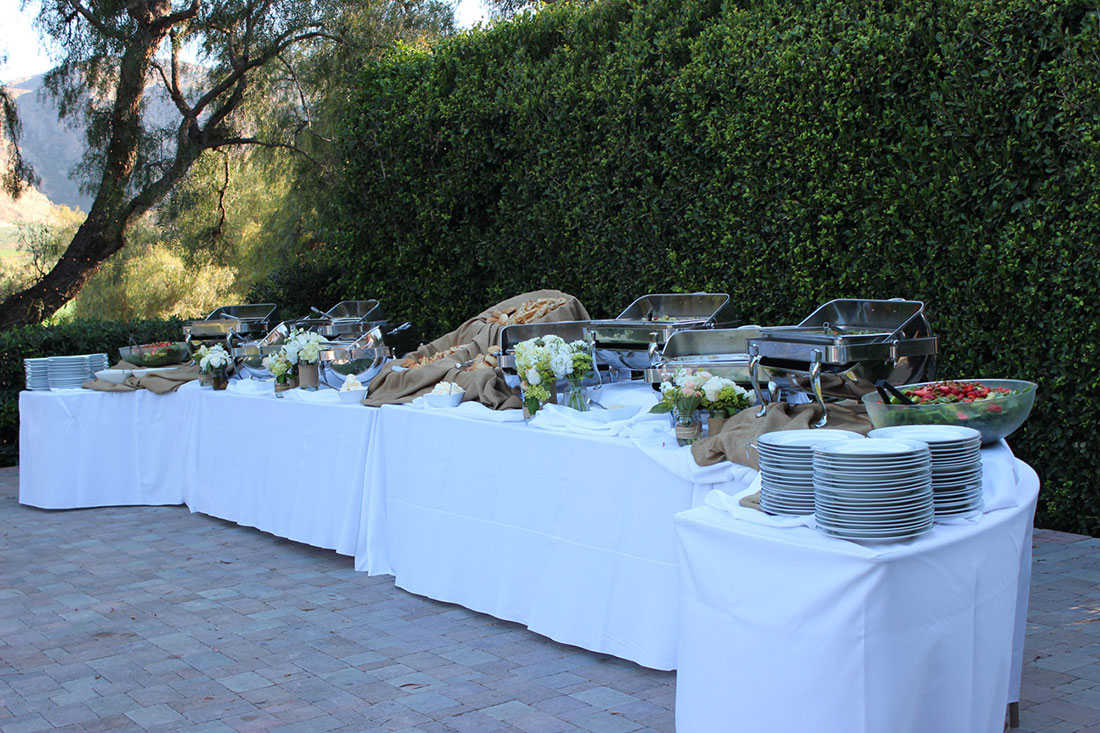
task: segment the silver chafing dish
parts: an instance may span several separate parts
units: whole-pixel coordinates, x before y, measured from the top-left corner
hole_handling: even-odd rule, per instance
[[[385,328],[387,321],[380,303],[377,299],[341,301],[327,311],[314,310],[315,316],[300,320],[299,327],[316,332],[328,339],[356,339],[360,336],[367,333],[374,327]]]
[[[650,294],[640,297],[628,306],[616,319],[592,320],[589,327],[590,338],[595,342],[595,357],[601,363],[614,368],[642,371],[654,365],[659,352],[674,333],[690,329],[712,328],[733,325],[728,294],[692,293],[688,294]]]
[[[748,352],[748,340],[760,336],[761,330],[757,325],[730,329],[707,329],[679,331],[669,337],[657,364],[645,370],[645,379],[655,385],[673,378],[679,369],[696,370],[705,370],[715,376],[722,377],[744,384],[751,384],[750,366],[751,358]]]
[[[391,350],[384,344],[382,328],[375,326],[351,342],[343,341],[326,342],[320,353],[319,372],[321,381],[336,389],[340,389],[348,375],[355,375],[359,382],[366,385],[378,374],[384,364],[391,356]]]
[[[824,426],[828,418],[825,397],[858,399],[875,388],[875,383],[881,379],[900,384],[933,379],[940,338],[934,336],[922,302],[897,299],[887,300],[837,299],[824,304],[796,326],[764,327],[758,337],[749,339],[750,376],[759,402],[765,403],[760,377],[761,371],[777,384],[812,394],[824,411],[818,427]]]
[[[184,340],[194,348],[204,345],[222,344],[228,348],[232,346],[233,339],[246,340],[258,338],[270,330],[270,319],[276,307],[273,303],[222,306],[215,309],[203,319],[187,321],[183,327]]]

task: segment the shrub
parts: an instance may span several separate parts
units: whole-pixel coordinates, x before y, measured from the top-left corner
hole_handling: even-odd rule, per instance
[[[535,287],[556,287],[578,296],[594,314],[613,315],[643,292],[710,290],[729,292],[744,322],[793,323],[834,297],[905,297],[924,300],[943,343],[942,376],[1031,378],[1040,383],[1040,397],[1030,423],[1012,440],[1015,451],[1037,468],[1044,483],[1039,522],[1062,529],[1100,533],[1100,419],[1083,405],[1100,387],[1095,355],[1100,351],[1100,263],[1093,243],[1100,239],[1100,36],[1095,5],[1081,0],[820,0],[700,0],[605,0],[588,8],[552,5],[532,16],[447,39],[428,52],[405,48],[361,70],[341,112],[344,171],[334,182],[330,219],[343,290],[381,298],[397,319],[413,317],[427,336],[441,333],[496,299]]]

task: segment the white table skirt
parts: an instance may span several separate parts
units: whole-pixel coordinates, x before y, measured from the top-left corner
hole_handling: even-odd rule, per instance
[[[378,411],[352,405],[275,398],[272,391],[253,396],[199,389],[194,395],[194,426],[190,452],[184,462],[185,502],[190,510],[263,530],[277,536],[353,556],[358,545],[362,502],[366,490],[366,458]]]
[[[680,546],[679,666],[677,684],[677,730],[685,733],[736,730],[746,733],[814,730],[841,733],[918,733],[1000,733],[1007,701],[1017,698],[1028,575],[1020,565],[1030,565],[1030,532],[1039,486],[1033,470],[1016,461],[1017,505],[986,513],[976,525],[936,525],[933,531],[911,542],[867,547],[827,537],[808,528],[776,528],[747,523],[708,505],[680,513],[675,520]]]
[[[104,506],[181,504],[184,499],[183,458],[189,448],[192,400],[187,391],[158,395],[142,390],[130,393],[107,393],[80,389],[61,391],[24,391],[19,394],[20,427],[20,503],[46,509],[61,509]]]
[[[676,667],[675,633],[677,613],[676,550],[672,516],[698,502],[716,485],[734,491],[748,482],[697,484],[671,473],[644,455],[628,438],[588,436],[546,431],[521,423],[492,423],[441,411],[386,406],[376,435],[373,486],[385,486],[384,493],[374,492],[364,520],[376,528],[362,535],[358,569],[393,574],[400,588],[520,623],[552,639],[666,670]]]

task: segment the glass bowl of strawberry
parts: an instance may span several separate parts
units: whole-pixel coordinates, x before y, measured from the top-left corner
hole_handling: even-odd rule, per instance
[[[921,383],[902,386],[897,389],[915,404],[904,404],[895,396],[886,404],[876,391],[862,397],[874,428],[900,425],[931,424],[961,425],[981,431],[983,445],[994,443],[1010,435],[1025,422],[1033,406],[1037,391],[1036,383],[1019,380],[985,379],[969,379]]]

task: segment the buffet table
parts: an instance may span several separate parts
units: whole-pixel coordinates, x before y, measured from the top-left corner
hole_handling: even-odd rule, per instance
[[[737,464],[695,465],[688,449],[675,449],[667,418],[645,418],[654,396],[648,386],[614,385],[599,393],[602,404],[636,406],[634,418],[598,425],[570,419],[569,412],[551,405],[529,424],[470,402],[449,410],[396,405],[370,409],[333,403],[334,392],[276,398],[267,387],[245,384],[218,393],[189,384],[169,395],[80,391],[21,393],[20,503],[45,508],[184,503],[197,511],[354,556],[358,570],[393,574],[404,589],[518,622],[551,638],[660,669],[679,668],[681,730],[714,730],[713,721],[774,719],[786,715],[819,730],[824,711],[835,712],[846,730],[903,730],[882,720],[911,720],[914,708],[938,710],[944,686],[953,692],[941,715],[981,731],[989,721],[974,714],[959,719],[965,700],[1017,699],[1030,561],[1030,522],[1038,486],[1033,473],[1002,450],[1018,475],[998,473],[997,486],[1019,495],[1013,506],[989,512],[976,525],[942,526],[916,541],[872,549],[825,537],[807,528],[780,528],[743,522],[703,503],[715,488],[732,495],[748,487],[757,473]],[[975,644],[964,668],[941,664],[944,650]],[[930,730],[952,730],[941,718],[921,713]]]
[[[195,424],[188,454],[181,465],[185,489],[184,500],[190,510],[256,528],[283,538],[354,556],[359,540],[361,507],[369,487],[366,481],[367,455],[379,411],[339,403],[335,391],[294,392],[282,400],[275,397],[270,385],[245,379],[234,383],[234,392],[194,389],[191,417]],[[258,385],[251,390],[240,387]]]
[[[986,486],[987,502],[1003,507],[983,514],[977,523],[937,524],[931,532],[908,542],[859,544],[828,537],[808,527],[778,527],[737,518],[714,502],[676,515],[680,554],[680,599],[676,719],[678,731],[835,731],[839,733],[913,732],[970,733],[1002,731],[1006,701],[1017,701],[1030,570],[1031,529],[1039,485],[1035,473],[1002,446],[982,451],[985,474],[995,482]]]
[[[374,492],[363,522],[372,525],[357,556],[358,569],[395,575],[397,585],[416,594],[450,602],[516,622],[556,640],[666,670],[675,669],[676,549],[671,516],[696,504],[716,485],[732,491],[744,487],[756,472],[729,464],[680,475],[650,459],[637,433],[658,432],[671,443],[667,417],[632,422],[634,435],[580,435],[548,424],[546,430],[521,422],[498,422],[502,413],[479,416],[477,411],[423,410],[401,406],[384,406],[375,447],[371,485],[386,491]],[[608,404],[642,398],[646,410],[653,404],[652,390],[610,388],[600,395]]]
[[[192,438],[194,395],[183,390],[160,396],[144,390],[127,393],[111,393],[74,389],[59,391],[24,391],[20,393],[19,462],[20,503],[46,509],[59,509],[127,505],[167,505],[183,503],[186,483],[181,469]]]

